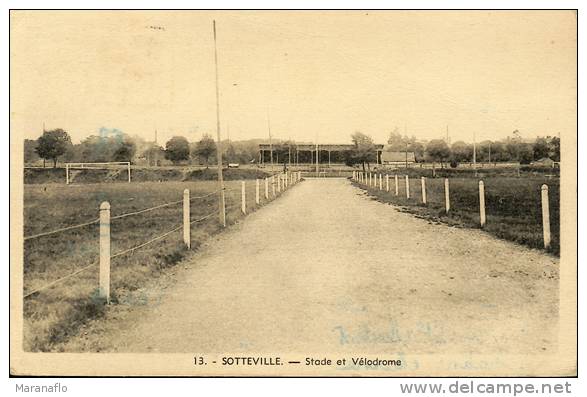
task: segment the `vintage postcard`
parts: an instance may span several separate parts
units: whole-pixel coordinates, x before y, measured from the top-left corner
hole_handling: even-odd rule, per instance
[[[320,11],[76,10],[11,10],[10,15],[10,245],[10,363],[12,376],[191,376],[466,377],[577,376],[577,12],[573,10],[324,10]]]

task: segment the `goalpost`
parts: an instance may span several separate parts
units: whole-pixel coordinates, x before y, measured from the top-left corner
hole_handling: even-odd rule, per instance
[[[126,168],[128,172],[128,183],[132,182],[131,181],[131,162],[96,162],[92,163],[88,162],[80,162],[76,163],[65,163],[66,177],[66,184],[69,185],[71,181],[70,178],[70,170],[75,169],[119,169],[121,166]]]

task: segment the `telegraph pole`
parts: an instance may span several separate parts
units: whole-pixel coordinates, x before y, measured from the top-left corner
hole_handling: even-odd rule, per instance
[[[217,156],[219,201],[219,217],[220,223],[224,226],[226,226],[225,208],[225,199],[222,166],[222,153],[220,129],[219,93],[218,64],[217,46],[216,25],[214,19],[213,24],[214,50],[215,70],[216,101],[217,132]]]
[[[271,171],[272,173],[274,168],[273,165],[273,153],[272,140],[271,129],[270,120],[269,111],[267,111],[267,115],[268,131],[269,137],[270,153],[270,157]]]
[[[316,140],[316,176],[319,177],[319,150],[317,138]]]
[[[477,176],[476,157],[476,134],[474,130],[473,135],[473,164],[475,175],[476,176]]]

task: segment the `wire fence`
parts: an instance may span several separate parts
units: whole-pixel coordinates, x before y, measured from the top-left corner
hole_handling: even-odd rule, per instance
[[[409,175],[374,173],[355,171],[351,178],[358,186],[365,189],[382,200],[400,205],[410,212],[429,217],[451,224],[481,228],[498,237],[535,248],[543,248],[557,256],[560,248],[560,209],[558,205],[560,192],[558,181],[545,178],[527,177],[523,178],[511,177],[489,177],[481,179],[465,178],[430,178],[426,177],[414,178]]]
[[[141,249],[165,238],[183,229],[184,241],[189,249],[190,245],[190,225],[199,224],[220,214],[217,209],[204,214],[190,215],[192,204],[197,201],[202,203],[198,209],[200,212],[212,204],[204,200],[220,193],[219,189],[203,194],[190,197],[188,189],[184,190],[184,199],[168,202],[145,208],[116,215],[110,217],[110,205],[105,203],[100,206],[100,218],[94,220],[49,231],[25,236],[24,241],[35,240],[47,236],[54,236],[60,233],[78,229],[92,225],[100,225],[99,239],[100,243],[99,259],[72,272],[40,286],[33,288],[23,294],[23,298],[27,299],[68,280],[99,265],[102,272],[106,262],[110,273],[110,261]],[[145,241],[128,248],[123,249],[113,254],[110,253],[110,242],[111,222],[141,215],[166,208],[179,207],[180,202],[184,204],[183,211],[183,223],[177,225],[172,228]],[[241,188],[224,186],[224,192],[233,194],[228,197],[230,201],[225,204],[225,216],[232,216],[231,212],[237,208],[253,208],[261,204],[261,201],[267,202],[276,198],[278,193],[267,194],[266,187],[270,181],[272,186],[279,183],[280,187],[277,192],[285,191],[287,185],[285,179],[292,182],[301,180],[301,176],[297,173],[295,177],[285,174],[277,174],[266,178],[268,182],[257,180],[254,184],[242,182]],[[255,189],[254,193],[248,192],[242,186]],[[107,235],[107,243],[104,242],[105,234]],[[105,218],[103,212],[109,212]],[[102,284],[99,290],[103,290]],[[239,195],[234,194],[237,191]]]

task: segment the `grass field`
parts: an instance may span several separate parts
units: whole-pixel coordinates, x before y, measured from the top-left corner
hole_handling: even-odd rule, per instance
[[[50,351],[53,344],[64,340],[88,319],[101,316],[105,309],[103,302],[97,298],[98,276],[99,232],[98,224],[24,241],[24,295],[95,262],[89,269],[50,288],[24,299],[24,350],[29,351]],[[24,185],[24,235],[29,236],[98,219],[100,202],[107,201],[111,204],[111,217],[163,204],[181,200],[184,189],[189,188],[192,198],[216,191],[218,183],[210,181],[193,182],[168,182],[116,183],[66,186],[54,184],[40,185]],[[164,269],[177,263],[189,254],[182,241],[182,231],[178,230],[166,237],[135,251],[112,259],[111,268],[111,289],[114,303],[125,300],[127,295],[140,287],[149,279],[156,277]],[[145,242],[177,227],[182,224],[182,203],[115,220],[111,224],[111,249],[112,255]],[[207,238],[221,230],[217,214],[217,194],[205,198],[191,200],[191,220],[213,213],[209,219],[191,225],[191,247],[196,250]],[[226,186],[227,226],[241,219],[241,181],[227,181]],[[254,180],[248,180],[246,184],[247,213],[256,210]],[[260,187],[261,206],[271,200],[264,199],[264,183]]]
[[[485,187],[486,221],[485,231],[498,237],[534,248],[543,248],[541,197],[541,185],[546,183],[549,187],[550,220],[552,239],[550,252],[558,257],[560,249],[560,214],[559,179],[544,177],[488,177],[483,179]],[[402,206],[403,210],[432,220],[454,225],[476,228],[480,228],[478,178],[450,178],[450,198],[451,210],[447,216],[444,209],[444,178],[426,178],[427,205],[422,204],[421,178],[410,178],[410,199],[406,198],[405,176],[398,174],[399,195],[395,196],[395,179],[390,174],[390,192],[385,192],[385,175],[383,179],[383,191],[370,187],[366,189],[380,201],[393,203]]]

